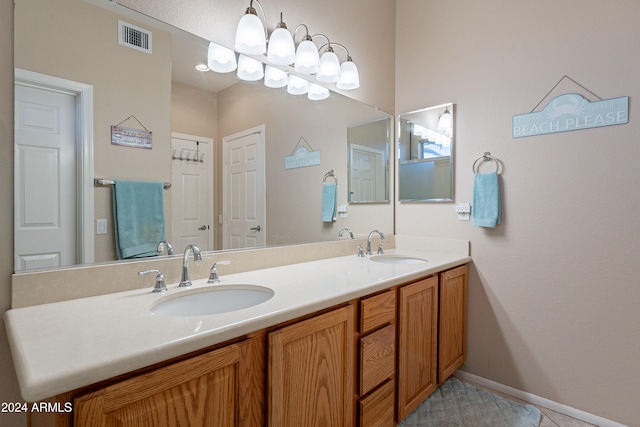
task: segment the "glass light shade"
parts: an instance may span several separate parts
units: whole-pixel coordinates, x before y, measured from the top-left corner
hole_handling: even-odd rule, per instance
[[[340,63],[338,58],[335,53],[330,51],[326,51],[321,57],[318,71],[316,77],[318,81],[325,83],[333,83],[338,81],[340,74]]]
[[[264,82],[265,86],[273,88],[280,88],[286,86],[288,82],[288,74],[284,71],[270,65],[266,65],[265,69]]]
[[[260,55],[266,53],[266,45],[265,30],[261,20],[259,19],[257,15],[250,13],[246,13],[241,19],[237,26],[235,42],[235,48],[238,52],[251,55]]]
[[[230,49],[212,42],[210,42],[208,50],[208,67],[213,71],[220,73],[225,73],[234,71],[237,67],[235,52]]]
[[[358,70],[354,62],[349,60],[342,63],[340,69],[340,76],[336,86],[338,89],[347,90],[352,90],[357,88],[360,86],[359,81],[359,75]]]
[[[298,46],[295,57],[295,61],[294,70],[299,73],[304,74],[315,74],[318,70],[320,60],[316,45],[310,40],[303,40]]]
[[[287,87],[287,93],[294,95],[301,95],[307,93],[309,88],[309,82],[306,80],[294,75],[289,75],[289,79]]]
[[[264,75],[264,71],[262,62],[244,55],[239,55],[238,64],[237,76],[242,80],[247,81],[256,81],[261,79]]]
[[[321,100],[325,99],[329,97],[329,90],[326,88],[322,86],[312,83],[310,83],[308,91],[308,99],[313,100]]]
[[[294,63],[295,59],[295,45],[291,33],[285,28],[276,28],[269,39],[267,54],[267,59],[272,63],[276,65],[288,65]]]
[[[444,133],[447,134],[451,131],[452,125],[452,119],[451,114],[448,109],[449,108],[446,108],[444,113],[440,116],[438,122],[437,127],[439,131]]]

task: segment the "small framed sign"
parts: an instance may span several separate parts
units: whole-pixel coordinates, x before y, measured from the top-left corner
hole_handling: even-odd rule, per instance
[[[152,132],[147,130],[143,130],[123,127],[118,125],[111,126],[111,144],[139,148],[152,149]]]

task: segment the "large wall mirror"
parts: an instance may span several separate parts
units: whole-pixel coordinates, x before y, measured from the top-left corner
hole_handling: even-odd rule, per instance
[[[400,202],[451,202],[453,198],[453,187],[454,105],[450,103],[441,105],[401,114],[398,121],[398,180],[398,197]]]
[[[372,130],[383,132],[368,139],[379,146],[386,140],[387,148],[393,139],[388,124],[393,116],[333,91],[327,99],[312,102],[306,95],[290,95],[285,88],[267,88],[262,81],[242,82],[232,73],[199,72],[194,66],[207,62],[209,41],[107,0],[15,0],[16,134],[16,194],[16,212],[16,271],[117,260],[114,241],[112,185],[94,185],[94,179],[155,181],[171,184],[163,193],[166,236],[180,254],[187,243],[196,243],[205,251],[335,240],[343,226],[365,235],[373,228],[393,232],[393,204],[350,204],[348,212],[331,223],[321,222],[323,176],[332,169],[338,181],[338,205],[349,204],[349,135],[353,130],[372,123],[387,124]],[[257,209],[265,214],[253,239],[235,241],[225,239],[231,214],[229,180],[224,176],[235,141],[259,135],[264,146],[262,175],[257,180],[263,187],[264,198]],[[27,128],[57,135],[65,125],[72,144],[68,153],[52,147],[29,151],[33,143],[22,132]],[[151,149],[112,144],[111,125],[151,131]],[[63,207],[68,207],[65,219],[73,232],[65,236],[70,253],[63,261],[48,244],[58,238],[46,230],[56,228]],[[69,108],[74,122],[61,123],[58,109],[42,108],[31,90],[44,88],[60,96],[60,109]],[[134,49],[119,42],[119,30],[122,25],[149,33],[149,49]],[[318,152],[319,162],[301,167],[285,167],[285,159],[295,155],[302,140],[309,150]],[[382,182],[385,201],[391,200],[388,178],[394,174],[387,163]],[[57,165],[62,178],[55,182],[48,180],[44,165]],[[66,198],[53,194],[65,184],[70,190]],[[25,264],[18,252],[36,254]],[[32,235],[18,235],[34,224]],[[56,209],[32,209],[51,203]]]

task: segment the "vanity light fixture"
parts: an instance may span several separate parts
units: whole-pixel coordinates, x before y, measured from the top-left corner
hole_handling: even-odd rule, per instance
[[[340,76],[340,63],[338,58],[330,44],[329,44],[326,51],[325,51],[320,58],[320,62],[318,72],[316,76],[317,80],[324,83],[332,83],[337,82]]]
[[[336,85],[337,89],[347,90],[351,90],[359,88],[360,84],[359,79],[359,75],[357,67],[350,56],[348,56],[346,61],[342,63],[340,68],[341,70],[339,79]]]
[[[451,114],[448,109],[448,107],[445,107],[445,110],[442,115],[439,116],[437,127],[438,131],[448,134],[452,126],[452,118]]]
[[[208,68],[219,73],[227,73],[236,70],[237,66],[236,54],[233,50],[210,41],[208,49]]]
[[[293,38],[286,25],[282,20],[282,12],[280,15],[280,21],[277,25],[277,28],[274,30],[269,39],[267,53],[267,60],[273,64],[278,65],[286,65],[293,64],[295,60],[295,47]]]
[[[298,46],[296,51],[294,69],[297,73],[310,75],[318,72],[319,65],[320,61],[319,52],[316,46],[308,32],[307,26],[301,23],[294,32],[294,34],[301,28],[305,29],[306,33],[301,42]]]
[[[241,54],[238,59],[238,64],[237,75],[239,79],[246,81],[257,81],[263,78],[264,74],[264,67],[263,63],[255,59]]]
[[[253,5],[254,0],[251,0],[249,6],[240,20],[236,29],[235,48],[238,52],[250,55],[260,55],[266,53],[266,30]],[[264,12],[260,4],[257,0],[256,2],[260,7],[264,17]]]
[[[280,69],[270,65],[266,65],[265,69],[264,82],[265,86],[272,88],[280,88],[288,85],[288,73]]]
[[[287,88],[287,92],[293,95],[302,95],[308,92],[309,87],[310,83],[306,80],[302,78],[292,74],[289,77]]]
[[[309,86],[307,98],[311,100],[322,100],[328,98],[330,94],[328,89],[324,87],[314,83],[310,83]]]

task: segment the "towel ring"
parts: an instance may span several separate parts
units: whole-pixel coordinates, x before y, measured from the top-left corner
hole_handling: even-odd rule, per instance
[[[336,186],[337,184],[337,178],[334,173],[334,170],[329,170],[324,176],[323,180],[323,184],[327,184],[326,183],[327,178],[333,178],[335,182]]]
[[[496,164],[496,173],[498,172],[500,165],[498,159],[490,154],[490,152],[484,152],[482,156],[475,160],[473,164],[472,169],[474,173],[479,173],[479,166],[477,171],[476,169],[476,165],[481,159],[484,163],[485,162],[493,160]]]

